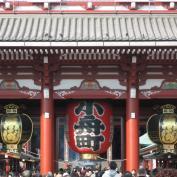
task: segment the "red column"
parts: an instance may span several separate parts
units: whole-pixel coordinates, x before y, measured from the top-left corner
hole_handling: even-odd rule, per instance
[[[46,56],[44,59],[44,66],[42,91],[41,100],[41,107],[40,126],[40,172],[41,174],[45,174],[50,171],[53,172],[54,172],[54,162],[55,164],[54,157],[54,149],[55,151],[54,144],[54,123],[53,104],[53,92],[52,77],[50,71],[49,73],[48,59]]]
[[[132,62],[130,70],[128,77],[127,91],[126,110],[126,170],[131,171],[134,169],[137,171],[139,167],[139,128],[138,124],[139,110],[139,101],[138,96],[137,79],[136,62],[136,58],[134,57],[132,57]]]

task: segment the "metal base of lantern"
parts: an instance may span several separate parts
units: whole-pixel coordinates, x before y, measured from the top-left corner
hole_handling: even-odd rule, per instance
[[[97,160],[97,154],[81,154],[81,159],[86,160]]]
[[[16,144],[6,144],[5,146],[7,153],[17,153],[18,151],[18,145]]]
[[[175,146],[174,144],[163,144],[163,152],[166,153],[174,153],[175,155],[176,151]]]

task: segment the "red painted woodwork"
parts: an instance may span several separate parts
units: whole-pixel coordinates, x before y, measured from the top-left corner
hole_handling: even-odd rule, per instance
[[[41,107],[40,126],[40,173],[43,174],[48,174],[46,173],[50,171],[54,172],[54,153],[53,155],[54,139],[53,141],[54,136],[53,117],[53,113],[52,108],[53,110],[52,104],[53,106],[53,102],[50,98],[50,100],[44,100],[42,97],[41,103]],[[48,112],[50,117],[49,118],[45,118],[45,112]]]
[[[67,116],[68,114],[67,124],[68,128],[67,133],[69,146],[75,151],[79,153],[85,153],[98,154],[106,152],[106,151],[110,145],[112,140],[112,110],[109,104],[105,102],[101,101],[90,101],[86,100],[88,101],[82,101],[72,102],[68,104],[67,109]],[[80,139],[85,141],[85,137],[88,141],[86,141],[80,142]],[[92,109],[90,109],[92,113],[90,114],[88,110],[90,108]],[[100,108],[102,112],[98,112]],[[96,147],[97,142],[99,147]],[[92,142],[90,141],[88,139],[92,139]],[[92,106],[94,107],[90,106],[90,102]],[[101,141],[99,140],[102,139]]]
[[[55,155],[54,149],[55,145],[54,140],[55,135],[54,132],[55,128],[54,124],[53,101],[53,91],[51,82],[52,77],[51,76],[49,80],[48,64],[44,64],[44,70],[43,83],[41,101],[41,107],[40,126],[40,173],[43,174],[47,174],[49,171],[54,172],[55,166],[54,168],[55,162],[54,158],[55,159],[54,155]],[[44,97],[44,89],[48,89],[49,91],[49,97],[47,98]]]
[[[168,1],[157,2],[151,1],[150,3],[146,1],[135,1],[137,5],[133,8],[131,8],[131,2],[130,0],[117,2],[115,1],[108,1],[110,0],[104,1],[89,1],[93,3],[93,8],[88,8],[87,5],[88,1],[79,1],[81,0],[71,1],[64,1],[58,2],[57,0],[55,1],[50,1],[49,3],[49,7],[44,7],[44,1],[40,0],[42,1],[22,1],[9,1],[7,2],[11,4],[9,8],[5,8],[4,2],[1,2],[2,9],[0,13],[6,13],[4,14],[13,13],[21,13],[21,14],[25,13],[25,14],[30,13],[34,14],[39,13],[45,14],[46,13],[98,13],[128,13],[176,13],[175,7],[171,9]],[[144,6],[154,6],[157,8],[151,10],[147,10],[147,8],[142,10],[143,7]],[[161,5],[164,9],[165,10],[160,10],[162,9],[158,7]],[[62,6],[69,7],[62,10]],[[114,8],[114,10],[110,10],[110,7]],[[116,10],[116,6],[118,6],[118,10]],[[57,10],[53,7],[57,7],[58,6]],[[142,7],[138,10],[137,6],[138,7]],[[104,11],[100,9],[105,8]],[[78,6],[80,7],[78,11]],[[121,8],[123,6],[126,8]],[[71,9],[70,7],[72,7],[72,11]],[[104,7],[108,7],[107,9]]]
[[[40,91],[34,90],[0,90],[0,98],[3,99],[40,99]]]
[[[72,89],[68,90],[58,90],[54,92],[54,94],[56,99],[87,99],[124,99],[126,98],[126,94],[125,91],[121,90],[106,89],[96,90],[79,90]]]
[[[144,90],[140,91],[139,96],[141,100],[148,99],[176,99],[177,97],[177,90],[162,90],[158,89],[156,90],[151,89],[147,90]]]
[[[111,90],[61,90],[53,91],[53,97],[55,100],[74,99],[90,99],[88,98],[95,99],[112,99],[119,100],[126,99],[127,95],[126,91],[121,90],[115,90],[109,89]],[[0,90],[0,98],[3,99],[22,99],[39,100],[41,97],[41,92],[37,90],[26,90],[22,89],[24,90]],[[139,98],[140,100],[153,99],[176,99],[177,97],[177,90],[171,90],[153,89],[149,89],[147,90],[143,90],[139,91]],[[116,93],[116,91],[120,92],[118,93]]]
[[[138,122],[139,114],[139,101],[138,97],[137,80],[137,74],[136,63],[132,63],[131,66],[128,79],[128,84],[127,91],[128,93],[126,101],[126,170],[131,171],[134,169],[137,171],[139,168],[139,120]],[[131,94],[131,88],[137,89],[136,90],[135,97],[132,97]]]
[[[132,171],[132,169],[138,170],[139,166],[139,123],[138,118],[139,100],[137,99],[132,99],[128,98],[126,102],[127,106],[126,104],[126,170],[131,171]],[[131,118],[131,113],[135,113],[135,118]]]

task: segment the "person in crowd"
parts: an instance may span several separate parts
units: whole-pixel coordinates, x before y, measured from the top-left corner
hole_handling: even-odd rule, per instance
[[[63,177],[64,170],[62,169],[64,168],[60,168],[58,172],[55,177]]]
[[[155,177],[157,174],[159,170],[156,168],[152,169],[152,170],[150,174],[151,177]]]
[[[167,169],[163,169],[159,170],[157,174],[156,173],[156,177],[177,177],[177,170],[175,169],[171,169],[165,168]]]
[[[79,176],[81,177],[85,177],[86,172],[86,168],[84,167],[80,169],[80,173]]]
[[[74,168],[71,173],[70,176],[73,177],[79,177],[78,171],[77,168]]]
[[[123,176],[124,177],[133,177],[132,173],[130,171],[126,171]]]
[[[47,177],[54,177],[53,173],[49,171],[47,175]]]
[[[29,170],[24,170],[21,175],[23,176],[21,177],[31,177],[32,175],[31,171]]]
[[[98,163],[95,167],[95,169],[94,169],[92,174],[91,177],[102,177],[103,173],[104,173],[101,169],[101,165],[98,165]]]
[[[132,177],[136,177],[136,170],[134,169],[130,172],[132,173]]]
[[[12,176],[11,172],[8,176],[8,177],[12,177]]]
[[[137,177],[147,177],[147,175],[146,170],[142,167],[140,168],[139,169],[137,175]]]
[[[68,172],[64,172],[63,175],[63,177],[70,177],[69,173]]]
[[[86,172],[85,177],[91,177],[92,173],[92,170],[90,168],[86,170]]]
[[[116,162],[112,161],[109,163],[109,170],[106,170],[104,174],[103,173],[102,177],[119,177],[121,176],[117,173],[116,168],[117,170],[117,166]]]

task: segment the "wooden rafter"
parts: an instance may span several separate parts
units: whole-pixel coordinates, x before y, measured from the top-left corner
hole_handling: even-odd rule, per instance
[[[132,1],[130,0],[98,0],[64,0],[51,0],[47,1],[43,0],[29,0],[25,1],[15,0],[10,0],[8,1],[0,1],[0,3],[2,7],[0,11],[0,13],[25,13],[79,13],[119,13],[134,13],[132,12],[141,13],[148,13],[152,12],[161,13],[168,13],[172,12],[175,13],[176,11],[175,7],[176,5],[175,1],[161,0],[163,1],[156,0],[152,1],[144,0],[141,1],[137,0]]]
[[[127,74],[126,76],[127,71],[128,73],[131,56],[136,55],[138,58],[137,68],[138,68],[140,84],[143,84],[147,78],[155,79],[153,78],[160,79],[165,78],[176,77],[177,55],[177,49],[174,47],[167,47],[162,47],[96,47],[50,47],[52,48],[44,47],[15,47],[7,48],[9,47],[0,48],[0,66],[1,64],[0,78],[7,78],[11,76],[15,78],[35,78],[38,76],[35,82],[40,82],[40,75],[42,71],[43,56],[48,56],[49,60],[50,67],[50,71],[55,72],[54,79],[54,84],[58,83],[60,79],[68,79],[72,78],[74,79],[89,78],[103,79],[101,78],[110,79],[120,79],[121,84],[125,85]],[[17,71],[12,71],[12,67],[16,67]]]

